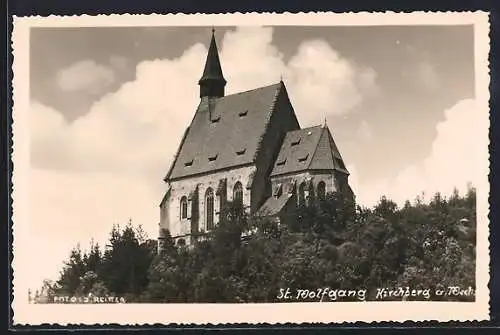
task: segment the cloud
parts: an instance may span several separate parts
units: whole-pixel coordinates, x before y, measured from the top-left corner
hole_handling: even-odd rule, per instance
[[[321,123],[328,114],[336,116],[349,113],[366,98],[378,93],[378,87],[376,81],[376,74],[373,69],[359,65],[343,57],[326,42],[321,40],[315,40],[307,41],[299,45],[297,52],[286,64],[282,54],[272,43],[272,28],[266,27],[242,27],[235,31],[226,33],[222,41],[221,58],[224,73],[228,82],[228,93],[233,93],[275,83],[282,77],[289,91],[291,100],[301,122],[305,126]]]
[[[425,88],[430,90],[434,90],[438,89],[440,84],[440,80],[437,73],[435,67],[430,63],[426,61],[419,63],[416,68],[418,82]]]
[[[327,115],[340,115],[348,113],[368,96],[375,94],[378,90],[376,83],[376,74],[374,70],[357,65],[351,61],[342,57],[324,41],[314,40],[301,44],[296,55],[290,61],[287,67],[285,77],[290,83],[291,99],[295,108],[304,124],[309,125],[317,123]]]
[[[284,74],[286,65],[283,61],[283,56],[275,46],[271,44],[272,40],[273,29],[268,27],[264,28],[258,27],[242,27],[234,31],[230,31],[225,34],[221,44],[221,63],[223,71],[228,83],[228,93],[234,93],[276,83],[280,80],[280,76]]]
[[[428,198],[436,192],[440,192],[445,195],[450,195],[455,187],[462,193],[466,191],[468,182],[476,186],[482,181],[480,173],[484,163],[483,154],[487,144],[482,141],[487,125],[482,124],[480,114],[474,100],[469,99],[459,101],[452,107],[444,111],[444,120],[436,126],[437,134],[432,146],[430,154],[420,166],[411,165],[407,167],[397,175],[391,178],[363,182],[357,174],[355,165],[348,167],[351,174],[350,181],[360,203],[370,206],[378,202],[381,195],[386,195],[401,205],[407,200],[413,201],[415,197],[423,192]],[[392,159],[388,155],[385,159]]]
[[[50,150],[59,153],[61,168],[86,171],[127,171],[142,174],[148,173],[156,176],[165,172],[186,126],[190,123],[199,99],[197,82],[202,71],[207,50],[202,44],[196,44],[185,51],[179,58],[145,61],[137,65],[135,80],[124,84],[115,92],[107,94],[94,104],[86,115],[69,124],[52,122],[53,116],[45,121],[53,124],[46,125],[44,119],[35,124],[42,131],[59,125],[60,131],[53,129],[45,133],[51,139],[53,133],[58,135],[57,141],[33,138],[33,148],[50,146]],[[325,42],[315,41],[303,43],[288,64],[284,64],[282,55],[272,44],[272,28],[245,28],[226,33],[222,42],[221,60],[230,92],[242,91],[277,82],[283,72],[295,108],[304,123],[321,123],[326,114],[337,114],[346,113],[362,101],[364,94],[375,90],[375,73],[371,70],[363,69],[343,58]],[[42,113],[49,113],[39,104],[33,103],[32,114],[43,119]],[[44,158],[41,154],[33,163],[39,166]],[[57,148],[57,145],[65,145],[68,149]],[[58,112],[51,110],[50,115]],[[63,141],[60,136],[67,136]]]
[[[114,92],[105,94],[92,106],[87,114],[70,123],[62,120],[60,112],[33,101],[31,108],[31,122],[32,204],[37,220],[33,226],[32,245],[38,245],[37,262],[47,264],[39,275],[54,277],[72,246],[79,242],[86,243],[92,237],[104,240],[113,223],[124,223],[129,217],[141,224],[152,238],[157,236],[158,205],[165,190],[162,180],[177,148],[183,132],[192,118],[199,100],[197,82],[202,72],[207,50],[202,44],[196,44],[187,49],[179,58],[145,61],[137,65],[135,80],[124,84]],[[282,73],[302,123],[321,123],[326,114],[337,115],[347,113],[363,100],[364,96],[375,90],[375,74],[372,70],[363,68],[343,58],[324,41],[312,41],[302,44],[288,63],[284,62],[282,55],[272,43],[272,28],[241,28],[225,35],[222,42],[221,61],[228,83],[228,92],[236,92],[278,82]],[[59,84],[68,91],[83,90],[110,85],[114,77],[111,70],[92,62],[81,62],[61,71]],[[123,59],[114,59],[115,67],[123,65]]]
[[[366,120],[362,120],[357,129],[355,133],[355,138],[364,142],[372,141],[373,137],[373,136],[371,127]]]
[[[410,68],[406,68],[402,70],[401,75],[412,85],[416,88],[422,90],[433,91],[438,90],[441,84],[441,79],[438,73],[436,66],[428,60],[424,59],[425,60],[420,59],[415,61],[414,65]]]
[[[62,91],[69,92],[87,92],[95,94],[98,94],[102,92],[116,81],[115,74],[112,68],[99,64],[91,60],[83,60],[72,64],[68,67],[62,69],[57,73],[56,78],[57,85]]]

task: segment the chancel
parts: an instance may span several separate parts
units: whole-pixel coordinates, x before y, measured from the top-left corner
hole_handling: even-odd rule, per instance
[[[200,81],[200,102],[191,123],[185,131],[175,157],[164,180],[167,185],[166,192],[160,205],[160,229],[159,246],[161,250],[162,232],[168,230],[177,243],[190,244],[199,236],[215,227],[219,221],[221,211],[229,201],[242,207],[249,215],[264,216],[285,224],[291,210],[297,206],[306,205],[331,193],[338,192],[344,196],[355,197],[348,182],[349,173],[326,123],[301,129],[282,78],[278,83],[235,94],[225,95],[226,81],[224,77],[213,30],[204,70]]]

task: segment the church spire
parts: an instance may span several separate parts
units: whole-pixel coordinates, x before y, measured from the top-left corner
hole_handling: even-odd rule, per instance
[[[215,37],[215,32],[213,27],[212,29],[212,36],[211,41],[208,52],[204,70],[202,77],[199,81],[200,89],[200,97],[223,97],[226,81],[224,78],[221,67]]]

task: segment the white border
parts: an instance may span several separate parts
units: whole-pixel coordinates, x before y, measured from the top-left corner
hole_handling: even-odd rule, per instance
[[[431,320],[446,321],[489,320],[489,250],[488,203],[489,185],[488,180],[489,166],[487,145],[483,147],[481,165],[482,181],[477,186],[477,238],[476,303],[435,302],[288,303],[272,304],[134,304],[90,305],[62,305],[28,304],[25,293],[15,291],[17,261],[25,257],[16,257],[23,253],[30,253],[29,246],[22,243],[28,237],[25,224],[29,219],[27,198],[29,190],[29,122],[28,118],[29,104],[29,27],[160,26],[183,26],[306,25],[322,26],[415,25],[454,25],[474,24],[475,37],[475,60],[477,112],[484,126],[489,127],[489,71],[488,67],[489,39],[488,14],[484,12],[438,13],[397,13],[388,12],[384,13],[352,13],[250,14],[140,15],[115,15],[50,17],[14,17],[13,46],[14,50],[13,79],[14,96],[13,125],[13,204],[14,300],[12,305],[15,324],[97,324],[115,323],[122,324],[169,324],[282,323],[404,321],[408,320],[419,321]],[[476,140],[489,144],[488,132],[485,128],[484,137]]]

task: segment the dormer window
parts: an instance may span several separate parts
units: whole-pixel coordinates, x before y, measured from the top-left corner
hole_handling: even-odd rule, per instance
[[[208,159],[211,163],[212,162],[216,160],[218,156],[218,154],[217,154],[213,156],[209,156]]]
[[[239,112],[238,116],[239,114],[239,117],[242,117],[247,116],[248,111],[246,110],[247,111]]]
[[[219,122],[221,117],[220,116],[220,115],[216,117],[211,120],[212,123],[218,123]]]
[[[236,154],[239,156],[243,155],[246,151],[246,149],[242,149],[238,151],[236,151]]]
[[[308,154],[306,154],[306,155],[299,158],[298,161],[301,162],[305,162],[308,158]]]
[[[291,142],[291,146],[295,146],[299,144],[300,144],[301,138],[296,139],[295,141]]]
[[[282,158],[284,159],[279,160],[276,165],[279,166],[283,166],[286,162],[286,158]]]
[[[189,167],[193,165],[193,163],[194,159],[191,160],[184,163],[184,166]]]

